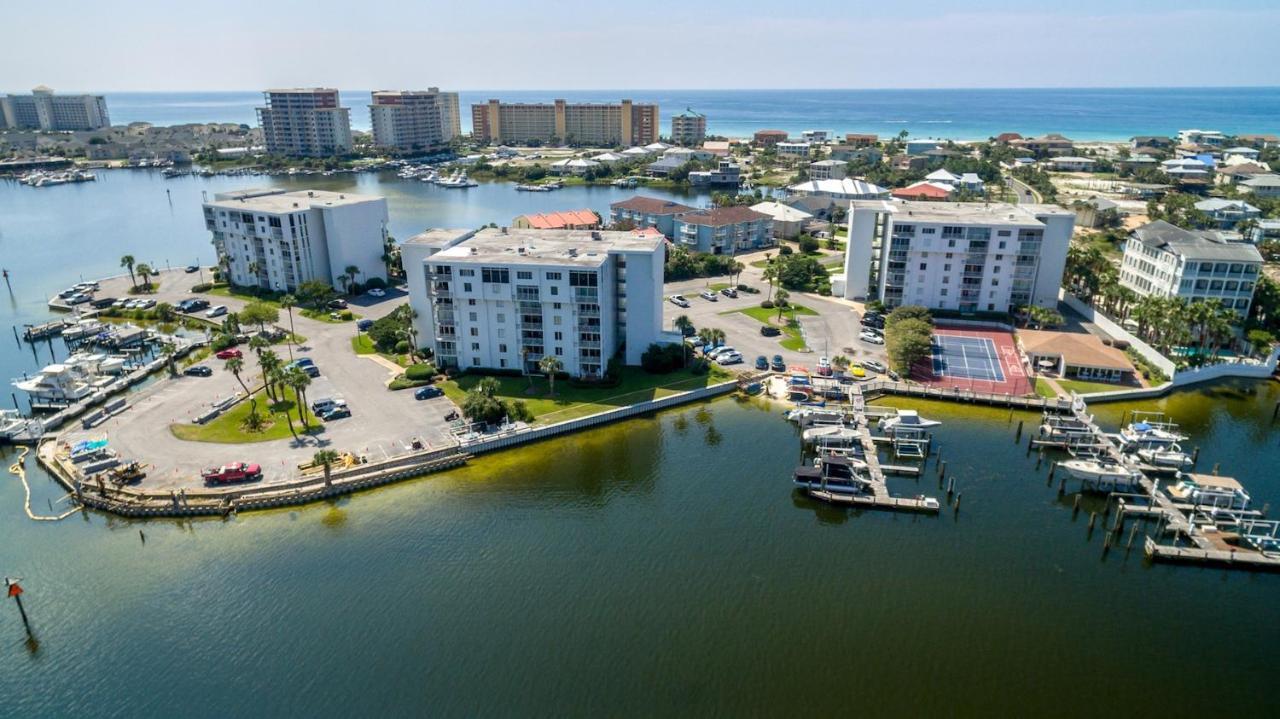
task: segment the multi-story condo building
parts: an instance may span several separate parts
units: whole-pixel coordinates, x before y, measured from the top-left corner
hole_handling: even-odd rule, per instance
[[[319,280],[342,289],[346,281],[364,282],[374,277],[386,278],[383,258],[388,214],[385,198],[324,191],[287,191],[278,188],[247,190],[216,194],[213,201],[203,203],[204,218],[222,266],[228,270],[232,284],[293,292],[305,281]]]
[[[688,180],[691,185],[698,186],[738,186],[742,183],[741,167],[736,163],[727,159],[720,159],[715,170],[704,170],[692,171],[688,173]]]
[[[780,156],[796,158],[806,158],[810,156],[811,150],[811,144],[807,142],[777,142],[774,146],[777,153]]]
[[[822,144],[831,139],[830,133],[825,130],[806,130],[801,133],[801,141],[812,144]]]
[[[457,93],[441,92],[434,87],[424,91],[398,91],[382,90],[373,92],[370,110],[372,131],[375,144],[380,147],[391,148],[404,152],[432,152],[444,149],[457,134],[459,123]]]
[[[643,352],[653,343],[679,341],[679,334],[662,332],[662,290],[665,243],[661,237],[609,231],[487,229],[432,229],[407,240],[401,248],[419,341],[433,347],[439,367],[505,369],[538,372],[538,361],[545,355],[557,356],[570,376],[601,377],[612,358],[621,354],[625,364],[637,365]]]
[[[674,219],[673,241],[678,245],[697,252],[730,255],[774,245],[772,216],[744,206],[730,206],[713,208],[679,214]]]
[[[267,106],[256,108],[267,151],[272,154],[305,157],[322,157],[349,153],[352,148],[349,108],[340,107],[339,90],[322,88],[297,88],[293,89],[273,89],[263,92]]]
[[[898,201],[853,201],[849,211],[849,231],[844,276],[833,281],[833,288],[849,299],[877,297],[887,306],[914,305],[965,312],[1005,312],[1022,305],[1055,306],[1075,218],[1074,213],[1052,205],[988,203],[945,203]]]
[[[0,127],[52,131],[86,131],[109,127],[110,123],[105,98],[100,95],[56,95],[52,89],[44,85],[34,88],[30,95],[9,95],[0,99]]]
[[[666,237],[670,238],[674,236],[675,229],[674,225],[676,216],[688,212],[693,212],[695,208],[671,201],[641,196],[636,196],[625,200],[612,203],[610,207],[611,224],[628,224],[636,229],[655,228]]]
[[[689,147],[696,147],[704,141],[706,136],[706,116],[686,108],[686,110],[671,117],[671,141],[678,145]]]
[[[833,159],[816,161],[809,164],[809,176],[811,180],[843,180],[847,175],[847,170],[848,166],[847,162]]]
[[[505,103],[492,98],[485,104],[472,104],[472,136],[477,141],[505,144],[552,143],[580,144],[604,146],[641,146],[657,142],[659,135],[659,112],[657,104],[637,104],[626,98],[619,104],[568,103],[561,98],[549,103]]]
[[[1257,248],[1249,243],[1223,241],[1213,232],[1192,232],[1160,220],[1135,229],[1125,243],[1123,259],[1120,270],[1120,283],[1139,294],[1181,298],[1187,301],[1206,300],[1219,301],[1225,307],[1233,309],[1243,318],[1247,317],[1263,261]]]

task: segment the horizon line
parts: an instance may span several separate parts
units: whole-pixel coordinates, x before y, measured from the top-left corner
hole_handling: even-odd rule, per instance
[[[447,92],[633,92],[864,92],[897,91],[922,92],[999,91],[1014,90],[1025,91],[1086,90],[1209,90],[1232,89],[1267,90],[1280,89],[1280,84],[1274,85],[1113,85],[1079,86],[1072,85],[1028,86],[920,87],[825,87],[803,88],[753,87],[695,88],[630,88],[608,87],[573,88],[461,88],[454,90],[441,90]],[[188,89],[152,89],[76,90],[60,91],[69,94],[80,92],[105,94],[110,93],[162,94],[186,92],[217,93],[235,93],[262,92],[266,90],[249,88],[204,90]],[[371,87],[367,88],[346,88],[347,92],[363,92],[389,88]],[[338,86],[340,92],[345,90]]]

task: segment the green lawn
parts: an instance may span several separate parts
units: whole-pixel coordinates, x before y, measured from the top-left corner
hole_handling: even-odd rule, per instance
[[[280,320],[279,324],[288,322],[288,314],[281,306],[277,300],[269,297],[261,297],[255,294],[232,288],[227,285],[219,285],[208,290],[205,294],[243,299],[247,302],[260,302],[276,309],[280,312]],[[295,311],[302,316],[319,321],[338,323],[359,319],[358,315],[352,314],[352,320],[335,320],[330,317],[331,311],[295,307]]]
[[[1105,392],[1130,389],[1127,385],[1066,379],[1060,379],[1056,381],[1066,391],[1073,391],[1079,394],[1085,394],[1097,392]]]
[[[1041,379],[1036,379],[1034,386],[1035,392],[1038,396],[1052,399],[1057,397],[1057,392],[1045,381]]]
[[[378,353],[373,342],[367,334],[362,333],[352,338],[351,342],[354,352],[359,355],[370,354]]]
[[[700,388],[729,379],[733,374],[714,364],[706,374],[696,375],[687,369],[663,375],[650,374],[637,367],[623,368],[621,385],[614,387],[597,389],[570,386],[566,381],[557,381],[554,397],[548,396],[548,382],[542,377],[533,377],[533,394],[528,393],[530,382],[528,378],[514,377],[495,377],[499,384],[498,396],[505,401],[523,401],[535,418],[534,425],[551,424],[669,395]],[[460,405],[467,391],[481,379],[481,375],[464,375],[438,384],[452,401]]]
[[[791,305],[782,313],[787,321],[786,327],[779,327],[782,331],[780,338],[780,344],[783,348],[794,351],[804,351],[806,347],[796,316],[817,315],[818,313],[808,308],[798,305]],[[757,305],[734,311],[743,313],[764,324],[778,326],[771,321],[778,317],[778,309],[767,309]]]
[[[302,435],[302,427],[298,420],[294,402],[290,399],[273,404],[269,408],[264,405],[271,400],[259,394],[259,413],[269,412],[266,428],[259,432],[249,432],[241,427],[249,412],[251,402],[245,401],[205,425],[182,423],[170,424],[170,430],[174,436],[182,440],[217,443],[250,443],[282,439],[290,437],[289,425],[283,413],[287,411],[293,415],[295,431]],[[314,434],[323,431],[323,424],[308,410],[304,409]]]

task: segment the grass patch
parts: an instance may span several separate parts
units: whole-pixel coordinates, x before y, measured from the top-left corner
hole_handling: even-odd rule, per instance
[[[780,328],[782,332],[779,342],[783,348],[794,351],[802,351],[807,348],[801,332],[797,316],[815,316],[817,312],[800,305],[789,305],[782,314],[786,321],[785,326],[779,326],[776,322],[778,315],[778,308],[768,309],[758,306],[749,307],[735,311],[748,315],[762,324],[766,324]]]
[[[555,423],[690,390],[702,388],[731,378],[731,372],[713,365],[706,374],[698,375],[687,369],[663,375],[649,374],[636,367],[623,368],[621,382],[618,386],[605,388],[574,387],[564,380],[556,384],[554,397],[548,396],[549,384],[544,378],[534,377],[530,394],[530,379],[518,377],[495,377],[499,384],[498,396],[507,401],[523,401],[535,418],[534,425]],[[482,378],[478,375],[465,375],[439,384],[451,401],[461,405],[467,391]]]
[[[314,320],[336,324],[340,324],[353,321],[360,317],[349,310],[340,310],[336,311],[311,309],[307,308],[300,311],[301,316]],[[336,318],[332,317],[335,313],[339,316]]]
[[[1036,395],[1046,398],[1053,399],[1057,398],[1057,392],[1050,386],[1048,382],[1042,379],[1036,379],[1034,382],[1034,388]]]
[[[1069,392],[1073,391],[1079,394],[1085,394],[1097,392],[1105,392],[1130,389],[1127,385],[1079,380],[1065,379],[1056,380],[1063,389]]]
[[[242,402],[205,425],[181,423],[170,425],[170,431],[176,437],[183,440],[216,443],[253,443],[288,438],[292,436],[284,412],[289,411],[294,417],[294,426],[299,435],[303,433],[302,426],[297,420],[294,401],[290,398],[264,407],[269,398],[259,395],[259,412],[266,414],[266,425],[262,431],[252,432],[245,430],[242,426],[249,413],[251,406],[249,401]],[[323,431],[323,424],[305,407],[304,412],[311,427],[310,435]]]
[[[362,333],[352,338],[351,342],[353,350],[357,355],[376,354],[377,351],[372,340],[367,334]]]
[[[714,292],[718,292],[731,286],[729,282],[719,282],[715,283],[708,284],[708,289]]]
[[[203,346],[198,348],[184,357],[181,363],[181,367],[189,367],[202,361],[212,355],[212,350],[207,346]]]

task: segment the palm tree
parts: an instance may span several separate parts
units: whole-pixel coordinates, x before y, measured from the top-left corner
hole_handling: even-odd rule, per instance
[[[149,264],[143,263],[136,264],[135,270],[141,278],[141,284],[144,291],[150,291],[149,277],[154,273]]]
[[[250,401],[250,424],[257,415],[256,408],[256,399],[253,394],[243,380],[241,374],[244,368],[244,363],[242,358],[238,357],[232,357],[225,362],[224,369],[232,373],[235,378],[242,387],[246,395]]]
[[[294,366],[286,371],[284,381],[286,385],[293,389],[295,400],[295,408],[299,416],[299,420],[303,426],[304,432],[310,429],[306,411],[306,389],[310,383],[310,377],[301,368]]]
[[[673,322],[673,326],[681,333],[682,339],[682,357],[686,366],[688,362],[687,354],[689,344],[684,342],[683,338],[691,334],[694,328],[693,321],[686,315],[681,313]]]
[[[349,265],[344,268],[344,272],[350,277],[352,282],[354,283],[361,271],[359,267],[354,265]]]
[[[847,357],[841,354],[834,356],[831,360],[831,364],[837,369],[843,371],[849,367],[852,361]]]
[[[736,287],[740,278],[741,272],[745,270],[745,265],[739,261],[735,260],[729,265],[729,271],[733,285]]]
[[[531,372],[529,372],[528,365],[530,350],[528,346],[522,346],[520,349],[521,361],[521,373],[528,379],[529,385],[529,389],[533,390],[533,377]]]
[[[167,361],[169,371],[171,376],[177,376],[177,372],[175,360],[176,358],[176,346],[171,342],[167,342],[162,345],[162,354]]]
[[[261,287],[261,282],[259,275],[261,268],[260,264],[256,261],[250,261],[247,268],[249,274],[253,277],[255,285]]]
[[[322,449],[315,452],[313,456],[313,463],[323,467],[325,487],[331,486],[331,465],[339,460],[339,456],[336,451],[329,449]]]
[[[542,372],[548,376],[549,382],[549,392],[550,396],[554,396],[554,392],[555,374],[563,369],[563,363],[554,355],[546,354],[539,361],[539,367]]]
[[[779,288],[777,289],[774,301],[778,311],[778,320],[781,321],[783,317],[786,307],[786,303],[789,298],[789,294],[785,289]]]
[[[261,369],[265,390],[268,396],[275,402],[279,401],[274,391],[274,378],[283,364],[281,360],[275,352],[269,349],[264,348],[258,352],[258,363]],[[256,335],[253,339],[260,339]],[[254,345],[252,339],[250,345]]]
[[[771,257],[771,253],[765,252],[765,266],[762,278],[769,282],[770,291],[768,300],[772,301],[773,297],[774,280],[778,274]]]
[[[297,305],[298,301],[295,295],[291,294],[285,294],[279,300],[279,305],[286,310],[288,316],[290,327],[290,336],[287,342],[287,348],[291,362],[293,358],[292,351],[292,346],[295,334],[292,311],[293,307]]]
[[[121,257],[120,262],[120,266],[127,268],[131,278],[131,284],[134,288],[138,287],[134,273],[134,267],[136,263],[134,256],[130,254],[126,254]]]
[[[349,294],[349,282],[352,278],[346,274],[339,274],[336,279],[342,284],[344,289],[344,293]]]

